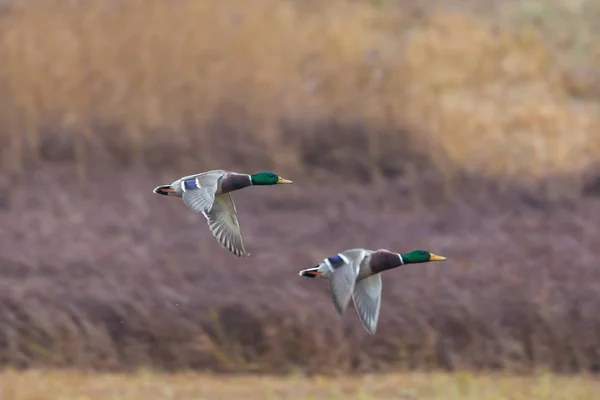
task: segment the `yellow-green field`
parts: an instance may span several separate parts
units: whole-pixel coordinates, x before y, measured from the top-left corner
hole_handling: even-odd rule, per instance
[[[545,374],[529,377],[515,377],[499,375],[473,375],[469,373],[442,374],[414,373],[378,375],[366,375],[354,377],[318,377],[314,378],[292,377],[227,377],[202,374],[184,373],[172,375],[152,373],[139,373],[131,375],[87,374],[72,372],[50,372],[34,371],[22,373],[9,372],[0,375],[0,397],[4,400],[36,400],[40,399],[69,400],[101,399],[105,400],[220,399],[381,399],[403,400],[422,399],[498,400],[502,399],[523,400],[559,399],[572,400],[591,400],[600,396],[600,381],[591,377],[562,377]]]

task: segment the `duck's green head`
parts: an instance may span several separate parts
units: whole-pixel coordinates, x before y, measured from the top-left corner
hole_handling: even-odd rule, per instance
[[[436,255],[428,251],[424,250],[415,250],[408,253],[402,254],[401,255],[404,264],[423,263],[433,261],[443,261],[447,258],[440,256]]]
[[[290,184],[294,182],[283,178],[276,174],[272,172],[260,172],[255,174],[250,175],[251,179],[252,185],[265,185],[286,184]]]

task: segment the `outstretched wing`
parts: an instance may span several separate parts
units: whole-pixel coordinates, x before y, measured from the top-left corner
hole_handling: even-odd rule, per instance
[[[325,259],[325,263],[331,266],[332,272],[329,278],[329,287],[335,307],[339,314],[344,313],[351,298],[359,271],[360,265],[366,253],[364,250],[349,250],[332,257]]]
[[[376,274],[361,280],[356,283],[352,296],[355,307],[362,323],[367,330],[372,335],[374,335],[376,330],[379,315],[381,300],[382,282],[380,274]]]
[[[237,256],[241,257],[249,255],[245,250],[238,221],[236,208],[229,193],[225,193],[215,197],[211,210],[205,214],[211,232],[217,241],[225,248]]]
[[[214,202],[219,180],[226,172],[220,171],[211,171],[211,172],[185,177],[181,179],[179,183],[181,186],[182,194],[182,198],[187,207],[193,211],[205,214],[211,210]]]

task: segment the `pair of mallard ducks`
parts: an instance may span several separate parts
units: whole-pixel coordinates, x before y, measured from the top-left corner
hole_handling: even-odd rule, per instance
[[[397,253],[382,249],[374,250],[358,248],[343,251],[331,257],[327,257],[319,264],[314,267],[300,271],[299,276],[327,279],[337,313],[344,314],[351,297],[362,323],[371,335],[375,333],[379,315],[382,285],[380,273],[403,265],[445,260],[445,258],[423,250],[417,250],[407,253]],[[188,208],[195,212],[202,213],[207,220],[209,228],[217,241],[226,249],[238,257],[250,255],[245,250],[237,216],[237,211],[230,193],[249,186],[260,185],[290,184],[293,182],[283,178],[272,172],[262,172],[250,175],[223,170],[212,170],[207,172],[182,177],[169,185],[162,185],[155,188],[153,192],[157,194],[180,197]]]

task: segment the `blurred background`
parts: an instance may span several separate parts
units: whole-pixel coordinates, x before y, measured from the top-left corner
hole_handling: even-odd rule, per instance
[[[0,24],[0,366],[11,368],[73,368],[98,371],[158,370],[301,374],[368,373],[396,370],[501,371],[522,374],[541,369],[556,372],[600,372],[600,270],[598,264],[600,200],[600,4],[594,0],[449,0],[445,1],[307,0],[129,0],[47,1],[2,1]],[[298,271],[352,246],[404,252],[422,248],[447,257],[447,262],[410,266],[384,275],[382,308],[376,337],[369,337],[351,306],[343,318],[336,314],[325,282],[298,277]],[[180,200],[153,195],[152,189],[185,175],[218,168],[248,173],[270,170],[294,181],[295,185],[247,189],[233,194],[249,258],[239,259],[222,249],[210,234],[203,217],[189,212]]]

